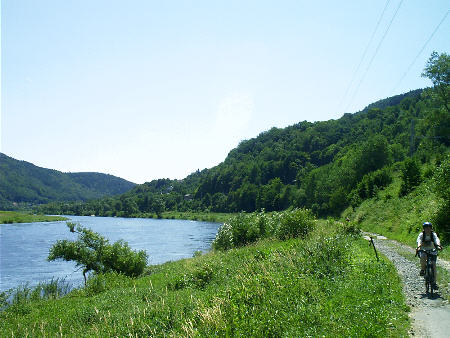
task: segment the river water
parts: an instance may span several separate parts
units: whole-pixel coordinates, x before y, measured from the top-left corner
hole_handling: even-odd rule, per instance
[[[59,239],[65,239],[76,240],[77,235],[69,232],[65,222],[40,222],[36,223],[8,224],[0,224],[0,292],[27,283],[31,286],[43,281],[47,281],[53,278],[63,278],[73,286],[81,285],[83,279],[81,271],[77,271],[74,262],[54,261],[49,263],[46,259],[51,246]],[[179,220],[169,220],[76,216],[67,216],[72,222],[76,222],[99,233],[111,242],[123,239],[134,250],[145,250],[149,256],[148,264],[159,264],[184,258],[192,257],[195,251],[208,251],[220,225],[219,223],[215,223]]]

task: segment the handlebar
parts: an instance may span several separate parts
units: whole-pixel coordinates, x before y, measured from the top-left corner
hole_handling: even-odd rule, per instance
[[[417,256],[419,252],[425,252],[423,253],[434,255],[438,255],[438,250],[434,249],[416,249],[416,255],[414,256]]]

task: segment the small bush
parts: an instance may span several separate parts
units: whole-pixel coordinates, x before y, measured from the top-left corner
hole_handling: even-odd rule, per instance
[[[277,231],[276,236],[278,238],[284,240],[291,238],[301,238],[305,237],[308,233],[314,229],[314,217],[311,211],[307,209],[293,209],[295,210],[287,211],[283,212],[280,220],[280,224]]]
[[[205,265],[195,269],[193,272],[187,272],[168,282],[167,286],[169,290],[180,290],[185,288],[190,287],[203,290],[209,283],[212,279],[214,274],[213,269],[209,265]]]
[[[290,238],[305,237],[314,227],[314,217],[311,211],[306,209],[295,209],[282,212],[275,212],[272,214],[267,214],[263,212],[247,214],[243,213],[233,217],[220,228],[212,245],[213,249],[225,250],[249,244],[263,238],[277,238],[285,240]]]
[[[118,287],[131,286],[132,280],[128,277],[123,274],[120,274],[116,272],[110,272],[108,273],[104,273],[94,274],[90,276],[87,282],[86,286],[83,290],[87,296],[93,296],[114,288]]]
[[[212,244],[212,248],[218,250],[227,250],[232,248],[233,246],[233,238],[232,229],[231,225],[227,222],[222,225],[219,230]]]

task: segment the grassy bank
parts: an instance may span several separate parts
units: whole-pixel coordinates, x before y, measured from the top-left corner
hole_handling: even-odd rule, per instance
[[[141,336],[266,336],[407,336],[408,320],[400,283],[393,266],[387,261],[376,262],[366,242],[329,223],[318,228],[306,238],[283,241],[266,239],[249,246],[223,251],[216,251],[197,257],[150,267],[144,277],[133,279],[114,274],[100,275],[91,279],[86,288],[74,291],[60,299],[30,300],[26,297],[0,314],[0,331],[7,335],[24,336],[28,335],[114,336],[136,335]]]
[[[36,215],[10,211],[0,211],[0,224],[24,223],[40,222],[57,221],[62,221],[67,220],[67,218],[58,216]]]
[[[350,208],[344,212],[343,216],[348,217],[360,226],[363,230],[380,234],[408,245],[415,248],[418,234],[422,231],[422,226],[423,222],[432,220],[434,215],[437,213],[439,205],[439,199],[433,191],[430,181],[426,181],[421,184],[411,193],[403,197],[398,197],[401,183],[400,178],[395,178],[393,183],[384,190],[378,192],[377,196],[373,198],[365,200],[361,205],[354,210]],[[450,259],[450,247],[445,246],[443,251],[439,254],[443,258]]]

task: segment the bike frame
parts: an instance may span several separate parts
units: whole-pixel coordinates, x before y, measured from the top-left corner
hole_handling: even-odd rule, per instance
[[[434,269],[433,264],[432,256],[437,256],[437,252],[435,249],[431,250],[424,250],[422,249],[418,251],[420,252],[424,252],[427,256],[425,274],[424,276],[426,292],[428,294],[429,292],[432,296],[433,294],[433,286],[432,286],[435,281]]]

